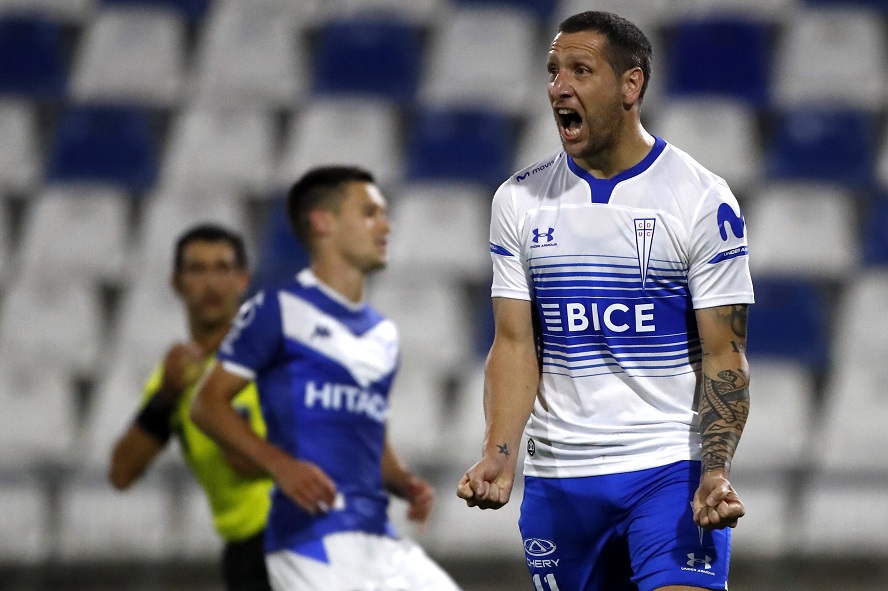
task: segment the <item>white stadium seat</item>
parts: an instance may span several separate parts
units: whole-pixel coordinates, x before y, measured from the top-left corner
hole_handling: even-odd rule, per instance
[[[277,176],[280,187],[288,187],[300,176],[313,167],[333,164],[358,165],[372,172],[380,184],[384,186],[401,179],[403,175],[402,151],[398,131],[398,113],[392,105],[383,101],[375,101],[364,98],[322,98],[309,103],[294,122],[289,132],[286,148],[279,167]]]
[[[537,108],[531,110],[517,145],[515,160],[513,166],[513,170],[517,171],[543,159],[554,155],[562,150],[562,146],[553,113],[544,96],[542,101],[537,101]]]
[[[754,109],[740,101],[709,99],[692,100],[672,100],[657,112],[655,129],[657,134],[676,147],[686,152],[715,174],[725,179],[734,191],[741,190],[758,181],[762,175],[761,139],[758,135]]]
[[[390,268],[405,273],[432,269],[458,280],[464,278],[486,279],[489,273],[489,223],[491,195],[474,187],[437,185],[409,185],[391,198],[391,215],[393,230],[390,236]]]
[[[444,428],[443,414],[444,406],[444,374],[436,364],[410,358],[406,363],[402,363],[389,397],[390,410],[388,420],[388,433],[394,448],[400,457],[410,466],[436,464],[440,451],[437,446],[436,434]],[[409,355],[409,351],[404,351],[403,355]]]
[[[214,527],[208,499],[205,491],[191,478],[189,482],[184,488],[180,504],[182,520],[180,530],[181,538],[180,545],[181,549],[180,556],[186,560],[216,561],[221,554],[223,547],[223,542]]]
[[[454,470],[461,469],[465,470],[480,459],[485,428],[485,421],[483,405],[484,362],[476,362],[472,364],[466,364],[466,368],[460,371],[455,394],[456,398],[443,421],[448,427],[440,430],[435,436],[436,443],[442,462]]]
[[[215,6],[208,17],[203,34],[200,38],[197,59],[196,92],[198,102],[219,105],[249,105],[290,108],[299,97],[307,76],[305,58],[298,41],[293,23],[277,16],[273,10],[253,10],[250,2],[227,2]]]
[[[733,474],[731,481],[742,500],[747,512],[731,534],[732,557],[751,559],[776,559],[784,557],[790,553],[799,525],[796,514],[798,494],[790,494],[789,483],[771,480],[767,482],[750,482]]]
[[[35,481],[28,479],[23,481],[7,482],[0,482],[0,514],[2,518],[4,535],[0,537],[0,555],[7,564],[11,562],[33,565],[42,563],[49,555],[50,546],[49,531],[49,501],[46,489]]]
[[[159,8],[128,8],[104,8],[87,31],[73,69],[72,92],[75,99],[88,102],[110,102],[121,101],[162,107],[171,105],[180,97],[185,46],[185,21],[176,11]]]
[[[0,103],[0,137],[4,138],[0,146],[0,190],[28,191],[34,187],[37,182],[41,167],[41,156],[38,143],[38,128],[35,110],[27,103],[3,99]]]
[[[791,184],[782,185],[771,184],[752,197],[744,208],[744,214],[748,223],[749,241],[754,247],[750,259],[750,265],[753,275],[782,275],[828,279],[843,279],[856,268],[860,256],[856,227],[856,205],[850,192],[841,188],[821,185]]]
[[[840,301],[838,308],[835,336],[833,342],[837,368],[846,367],[853,363],[868,364],[876,368],[881,367],[888,355],[888,334],[879,329],[882,320],[885,316],[885,302],[888,302],[888,272],[874,270],[858,274],[848,283]]]
[[[93,285],[83,280],[48,281],[42,278],[20,281],[13,285],[6,296],[0,317],[0,359],[17,364],[24,368],[44,368],[49,362],[55,368],[65,372],[89,373],[95,370],[100,347],[104,340],[102,318],[97,291]]]
[[[426,77],[421,92],[423,102],[428,105],[459,108],[475,107],[519,114],[527,107],[534,92],[545,93],[545,87],[533,88],[534,80],[545,80],[545,69],[541,66],[542,54],[537,51],[537,30],[531,16],[519,10],[501,7],[496,9],[455,9],[449,18],[439,25],[430,46],[426,69]]]
[[[797,14],[786,23],[786,29],[775,56],[775,95],[778,102],[789,107],[803,103],[835,104],[874,109],[881,108],[888,85],[888,42],[879,15],[873,11],[848,9],[818,10],[808,9]]]
[[[272,170],[275,132],[271,115],[259,109],[239,108],[216,108],[204,106],[195,106],[183,112],[177,120],[165,158],[162,184],[174,190],[180,187],[216,187],[260,192],[267,188]]]
[[[94,13],[98,0],[0,0],[0,12],[5,12],[13,14],[33,14],[50,17],[54,20],[70,23],[81,23],[85,21]]]
[[[807,492],[806,511],[795,517],[801,528],[800,545],[801,553],[820,557],[831,555],[839,557],[876,558],[881,561],[888,550],[888,511],[884,510],[888,502],[888,490],[884,485],[884,475],[880,482],[860,482],[824,477],[816,478]],[[873,448],[868,452],[873,456]]]
[[[22,231],[21,254],[21,273],[34,278],[54,278],[60,282],[72,277],[115,283],[124,279],[129,230],[128,229],[130,200],[123,192],[106,187],[67,187],[58,186],[45,189],[32,203]]]

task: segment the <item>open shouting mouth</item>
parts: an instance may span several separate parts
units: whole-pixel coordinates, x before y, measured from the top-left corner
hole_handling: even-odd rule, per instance
[[[556,108],[555,112],[562,138],[568,141],[576,140],[579,136],[583,126],[583,118],[576,110],[569,108]]]

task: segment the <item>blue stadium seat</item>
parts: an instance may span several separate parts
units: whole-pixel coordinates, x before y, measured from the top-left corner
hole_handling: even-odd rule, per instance
[[[841,183],[853,188],[868,188],[873,182],[877,122],[874,115],[863,111],[844,110],[821,108],[796,108],[785,112],[781,115],[766,147],[766,173],[771,179],[792,180],[809,180]]]
[[[321,32],[315,67],[315,91],[319,93],[365,93],[402,102],[410,102],[417,92],[422,55],[422,46],[419,29],[406,23],[378,20],[356,19],[330,22]]]
[[[495,187],[503,182],[511,172],[513,138],[515,134],[510,121],[506,115],[489,111],[461,110],[454,111],[430,109],[418,113],[413,123],[411,136],[408,141],[408,165],[407,178],[414,181],[440,181],[473,182]]]
[[[48,181],[71,182],[94,182],[116,186],[132,191],[144,191],[153,185],[158,171],[156,143],[154,139],[148,114],[144,111],[135,107],[75,106],[62,113],[56,129],[55,137],[48,154],[47,177]]]
[[[835,7],[839,8],[846,7],[866,7],[888,12],[888,0],[805,0],[806,5],[821,7]]]
[[[262,242],[260,246],[249,293],[254,293],[268,286],[278,284],[294,276],[300,270],[309,265],[309,258],[306,250],[298,241],[293,234],[288,221],[285,197],[275,199],[269,204],[267,217],[262,232]]]
[[[209,5],[210,0],[101,0],[104,5],[124,5],[139,6],[137,5],[168,7],[177,11],[190,21],[194,22],[200,20],[205,14]]]
[[[675,27],[669,49],[668,70],[665,77],[669,94],[677,95],[719,95],[740,99],[756,106],[766,104],[769,94],[769,65],[770,53],[768,28],[764,23],[743,19],[715,19],[711,20],[697,20],[679,23]]]
[[[868,265],[888,265],[888,194],[884,194],[872,201],[864,219],[862,243],[863,241],[863,262]]]
[[[64,49],[61,36],[61,28],[59,24],[37,18],[12,17],[8,16],[0,18],[0,94],[19,95],[42,100],[60,99],[64,96],[67,78]]]
[[[809,281],[766,278],[755,281],[755,304],[750,307],[748,335],[748,354],[754,357],[765,357],[798,362],[817,370],[826,369],[828,359],[827,308],[822,294],[815,283]]]
[[[493,7],[516,8],[529,12],[543,23],[547,23],[557,7],[558,3],[551,0],[452,0],[451,3],[457,5],[461,5],[472,8]]]

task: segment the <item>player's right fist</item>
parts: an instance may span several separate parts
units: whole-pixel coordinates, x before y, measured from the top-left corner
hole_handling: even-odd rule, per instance
[[[202,374],[204,369],[204,351],[197,343],[189,342],[187,343],[177,343],[170,348],[163,362],[163,377],[159,394],[171,402],[176,402],[187,388],[195,384]]]
[[[279,488],[301,508],[312,515],[328,512],[335,507],[337,490],[334,482],[324,471],[315,464],[289,457],[277,462],[271,473]]]

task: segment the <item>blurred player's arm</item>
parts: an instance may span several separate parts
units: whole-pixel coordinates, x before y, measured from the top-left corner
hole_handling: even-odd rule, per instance
[[[312,513],[324,512],[334,505],[336,490],[334,482],[316,465],[298,460],[273,444],[258,436],[242,418],[231,405],[233,399],[250,381],[225,370],[221,363],[216,363],[198,389],[193,401],[190,412],[193,422],[210,437],[219,443],[221,448],[242,456],[271,475],[282,491],[307,512]]]
[[[408,519],[421,523],[426,522],[433,507],[435,499],[435,493],[433,487],[426,481],[409,470],[396,453],[387,435],[384,445],[382,464],[383,485],[388,492],[407,501],[409,505],[407,513]]]
[[[707,529],[734,527],[746,511],[729,481],[731,463],[748,417],[750,405],[749,386],[749,370],[746,354],[748,305],[740,304],[698,309],[696,315],[702,348],[702,369],[703,377],[698,410],[700,431],[702,436],[702,472],[700,485],[694,499],[694,515],[698,525]]]
[[[501,507],[508,502],[512,489],[518,452],[524,428],[533,407],[540,380],[540,373],[535,344],[532,317],[532,302],[524,300],[496,297],[493,301],[495,324],[495,338],[487,359],[484,386],[484,408],[486,427],[481,460],[469,469],[458,485],[457,494],[471,506],[478,506],[483,509]]]
[[[119,490],[126,490],[144,473],[166,445],[171,435],[171,419],[183,392],[195,382],[202,368],[203,350],[195,343],[177,343],[169,349],[162,365],[162,377],[156,391],[152,393],[129,428],[116,443],[113,449],[109,474],[109,479],[112,485]]]

